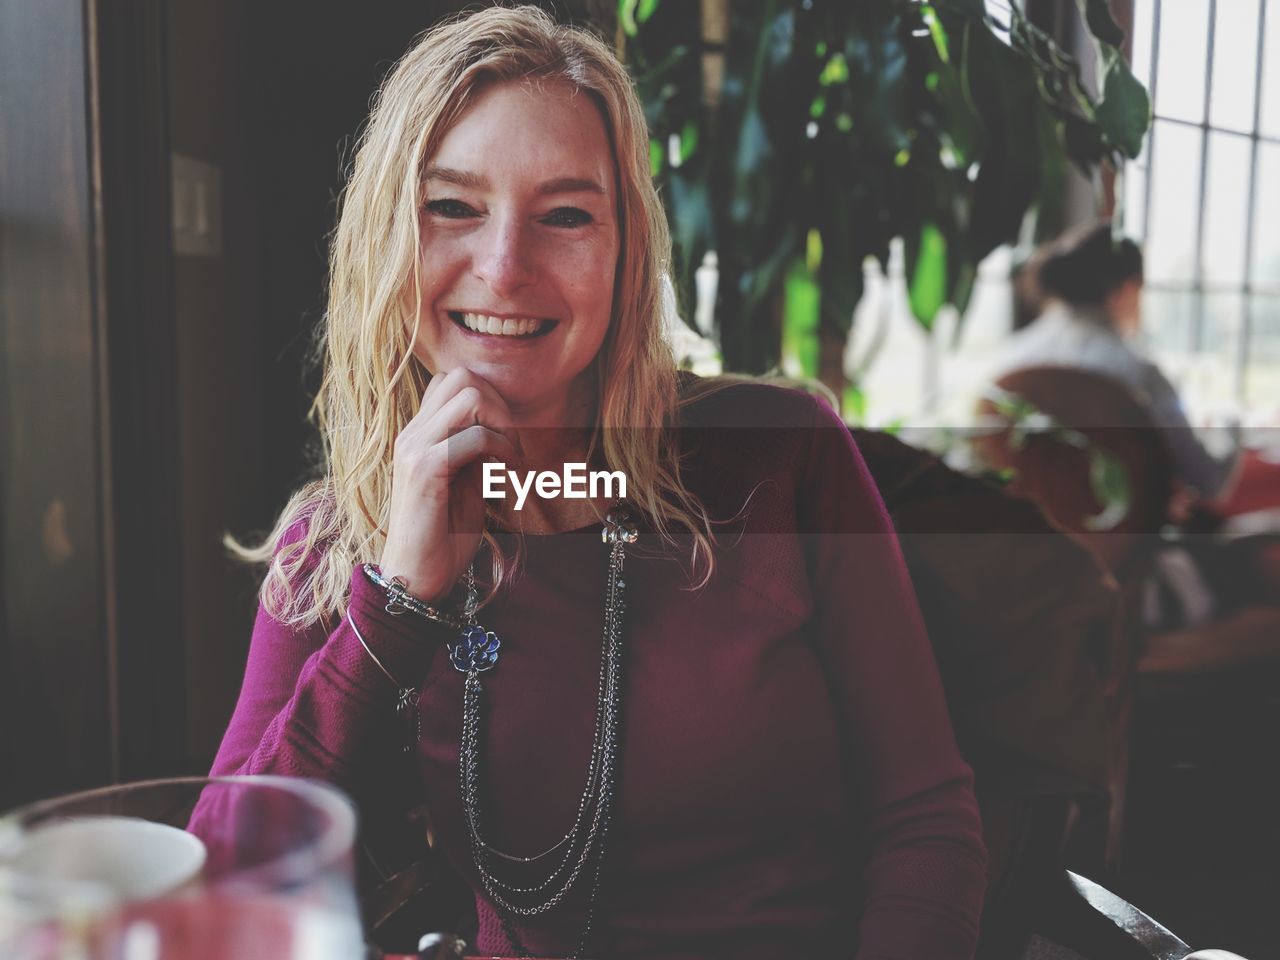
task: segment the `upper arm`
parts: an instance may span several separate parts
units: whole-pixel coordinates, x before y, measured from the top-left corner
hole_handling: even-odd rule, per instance
[[[213,764],[211,775],[226,775],[238,772],[258,746],[272,721],[286,706],[294,695],[296,685],[306,663],[325,643],[328,634],[320,623],[299,631],[275,619],[260,603],[253,630],[239,698]]]
[[[959,960],[972,956],[985,886],[985,850],[970,771],[956,745],[940,678],[902,555],[883,503],[850,435],[839,418],[823,407],[816,412],[811,450],[801,490],[802,525],[810,535],[811,576],[815,606],[814,641],[828,681],[840,730],[846,778],[855,801],[866,860],[863,876],[865,899],[860,925],[860,956],[926,956]]]
[[[802,527],[811,531],[811,570],[817,617],[815,636],[841,719],[848,764],[867,790],[866,799],[874,806],[889,804],[945,780],[969,775],[954,742],[940,678],[897,538],[877,489],[848,430],[834,413],[817,403],[813,435],[801,496]]]

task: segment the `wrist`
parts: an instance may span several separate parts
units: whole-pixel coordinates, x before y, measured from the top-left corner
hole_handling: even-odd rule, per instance
[[[385,592],[387,602],[384,609],[394,616],[401,616],[407,613],[412,613],[452,628],[460,629],[463,625],[462,619],[451,612],[442,609],[437,605],[439,601],[429,601],[412,593],[405,578],[385,575],[380,566],[372,564],[364,564],[362,568],[365,575],[373,584]]]
[[[384,580],[401,582],[408,593],[426,603],[434,605],[444,602],[452,589],[452,584],[437,583],[435,578],[413,569],[413,565],[385,555],[376,565],[370,565]]]

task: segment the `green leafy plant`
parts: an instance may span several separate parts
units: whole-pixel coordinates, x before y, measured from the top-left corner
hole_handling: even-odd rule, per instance
[[[703,4],[671,0],[619,0],[620,31],[652,132],[651,156],[671,222],[684,301],[693,303],[693,274],[708,249],[717,251],[720,275],[716,316],[726,368],[758,373],[778,363],[783,321],[807,375],[818,374],[823,350],[843,347],[863,288],[862,262],[869,256],[886,265],[892,240],[903,240],[911,311],[929,329],[946,303],[965,310],[980,261],[998,245],[1018,240],[1031,213],[1041,234],[1058,227],[1067,163],[1089,172],[1102,163],[1137,154],[1151,117],[1148,96],[1118,53],[1124,37],[1103,0],[1078,0],[1098,52],[1100,96],[1088,93],[1077,64],[1011,0],[1005,13],[991,14],[982,0],[727,0],[727,38],[719,45],[704,42]]]

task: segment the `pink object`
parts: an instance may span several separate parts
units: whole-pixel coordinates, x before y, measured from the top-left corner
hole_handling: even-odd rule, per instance
[[[1214,512],[1223,517],[1227,517],[1280,507],[1280,463],[1266,457],[1257,450],[1246,450],[1242,454],[1238,477],[1227,497],[1211,504]]]
[[[218,891],[130,904],[101,925],[94,933],[91,955],[102,960],[112,960],[141,955],[157,960],[219,960],[254,957],[266,960],[327,960],[325,946],[342,944],[347,931],[340,929],[346,921],[299,897],[265,896],[259,892],[242,896]]]

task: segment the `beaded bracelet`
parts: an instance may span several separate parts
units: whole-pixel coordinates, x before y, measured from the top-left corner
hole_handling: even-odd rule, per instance
[[[365,563],[363,567],[364,574],[376,585],[386,591],[387,602],[384,608],[387,613],[397,616],[410,612],[453,629],[461,629],[465,626],[460,620],[408,593],[407,584],[401,577],[386,578],[371,564]]]

